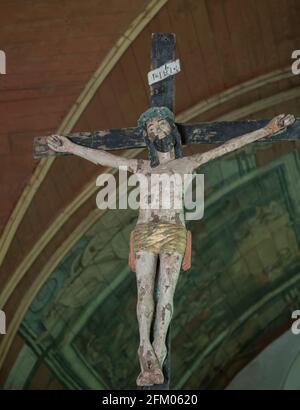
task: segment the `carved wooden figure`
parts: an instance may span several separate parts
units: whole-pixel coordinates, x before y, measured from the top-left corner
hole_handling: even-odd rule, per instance
[[[270,137],[294,123],[295,119],[292,115],[279,115],[270,121],[229,123],[223,127],[225,138],[218,124],[204,125],[176,125],[173,112],[173,77],[169,77],[151,86],[151,108],[140,116],[137,128],[107,131],[104,136],[99,132],[87,134],[73,134],[68,137],[56,135],[50,136],[46,140],[42,138],[36,139],[35,146],[36,156],[43,156],[49,153],[48,146],[53,152],[74,154],[101,165],[113,167],[127,166],[129,171],[145,178],[152,191],[140,189],[140,208],[137,224],[131,235],[129,262],[131,267],[136,273],[138,297],[137,310],[140,338],[138,353],[141,371],[137,378],[137,386],[161,386],[169,380],[168,368],[163,368],[169,348],[166,343],[168,331],[173,312],[173,298],[181,268],[188,269],[190,262],[190,254],[191,238],[186,229],[182,201],[182,189],[176,183],[172,184],[167,196],[169,206],[165,206],[166,195],[158,195],[159,201],[154,203],[153,193],[160,194],[161,184],[158,179],[153,178],[154,175],[180,176],[179,181],[183,181],[184,174],[191,174],[200,166],[225,154],[265,137]],[[175,36],[171,34],[165,35],[155,33],[152,42],[152,69],[174,59]],[[209,142],[226,142],[208,152],[187,156],[183,155],[182,142],[207,142],[207,132],[211,131],[212,127],[219,130]],[[123,158],[98,148],[117,149],[127,147],[148,146],[149,160]],[[239,137],[229,139],[230,131],[237,137],[237,130],[244,131]],[[296,135],[290,135],[290,139],[297,139]],[[156,284],[158,292],[155,299],[155,290]]]

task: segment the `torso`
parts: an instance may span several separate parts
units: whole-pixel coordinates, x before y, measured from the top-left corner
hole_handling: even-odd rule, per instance
[[[149,189],[140,188],[140,206],[137,224],[152,223],[170,223],[185,226],[183,203],[184,188],[183,184],[184,180],[184,174],[192,173],[192,163],[186,158],[182,158],[168,161],[152,169],[148,161],[144,163],[136,173],[137,177],[142,179],[144,177]],[[159,181],[159,178],[166,178],[165,182]],[[150,195],[152,191],[155,195]],[[160,196],[158,197],[158,192],[160,192]],[[170,187],[168,192],[168,186]]]

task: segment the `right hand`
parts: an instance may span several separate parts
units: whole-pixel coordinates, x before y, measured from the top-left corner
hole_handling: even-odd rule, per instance
[[[52,135],[48,137],[47,138],[46,140],[48,145],[52,150],[59,152],[71,152],[71,150],[73,143],[66,137],[58,135]]]
[[[278,132],[278,131],[282,130],[291,125],[295,122],[295,118],[294,115],[288,114],[289,115],[281,114],[272,119],[265,127],[266,130],[268,135],[271,135]]]

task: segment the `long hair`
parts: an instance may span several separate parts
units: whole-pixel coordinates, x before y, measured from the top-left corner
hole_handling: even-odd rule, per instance
[[[175,123],[175,122],[172,121],[172,122],[169,121],[174,142],[174,149],[175,157],[176,159],[181,158],[183,157],[183,153],[181,141],[181,136]]]

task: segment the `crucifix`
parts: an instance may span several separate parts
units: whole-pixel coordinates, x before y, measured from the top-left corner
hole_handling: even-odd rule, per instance
[[[137,385],[145,389],[168,389],[170,377],[170,324],[173,313],[173,297],[181,269],[188,270],[191,262],[191,234],[186,230],[184,212],[182,208],[182,190],[174,183],[167,195],[171,205],[164,207],[164,195],[159,195],[159,201],[153,206],[153,193],[161,193],[161,185],[153,180],[153,175],[184,175],[194,173],[201,165],[260,139],[265,141],[296,140],[300,132],[300,119],[295,120],[294,116],[281,114],[271,120],[214,122],[193,124],[183,124],[175,123],[174,110],[174,74],[178,68],[178,64],[175,60],[175,35],[155,33],[152,36],[152,48],[150,88],[150,108],[140,116],[137,127],[77,133],[69,134],[65,136],[56,135],[34,138],[34,156],[38,157],[66,155],[72,153],[100,165],[118,168],[126,166],[131,173],[144,177],[151,187],[151,192],[140,185],[140,206],[137,224],[131,235],[130,242],[129,265],[136,273],[138,298],[137,311],[140,339],[138,354],[141,370],[136,380]],[[128,159],[106,151],[135,148],[147,147],[149,160]],[[222,144],[209,151],[188,156],[183,155],[183,145],[199,143]],[[175,205],[179,200],[180,206]]]

